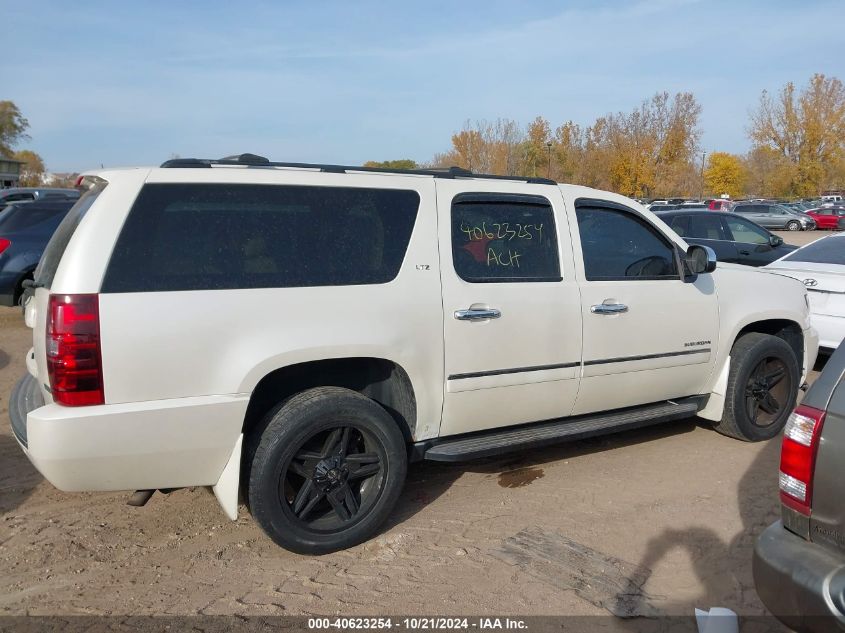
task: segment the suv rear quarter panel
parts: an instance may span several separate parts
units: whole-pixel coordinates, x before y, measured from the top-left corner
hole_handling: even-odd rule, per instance
[[[34,329],[33,344],[35,365],[45,402],[50,403],[54,400],[45,386],[49,383],[46,362],[46,324],[50,294],[98,293],[105,270],[115,242],[125,219],[150,169],[132,169],[97,172],[99,176],[109,183],[80,221],[59,262],[50,288],[38,288],[27,311]]]
[[[100,315],[106,402],[110,404],[216,395],[248,396],[263,377],[278,368],[306,361],[351,357],[374,357],[393,361],[405,369],[415,390],[417,406],[417,440],[437,434],[443,395],[443,341],[434,185],[432,178],[373,175],[346,175],[277,170],[209,169],[156,169],[149,172],[148,182],[279,184],[407,189],[418,191],[420,206],[408,249],[396,279],[384,284],[347,286],[121,293],[100,294]],[[109,225],[110,245],[118,235]],[[100,281],[107,262],[100,261]]]

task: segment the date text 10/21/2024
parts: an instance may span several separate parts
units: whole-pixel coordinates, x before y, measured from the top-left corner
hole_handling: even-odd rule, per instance
[[[516,618],[483,617],[475,618],[447,617],[412,617],[402,618],[376,617],[372,618],[364,617],[338,618],[308,618],[308,630],[347,630],[351,629],[368,630],[387,630],[391,629],[406,630],[528,630],[527,621]]]

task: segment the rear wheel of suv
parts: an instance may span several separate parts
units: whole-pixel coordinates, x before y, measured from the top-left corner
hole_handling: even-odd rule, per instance
[[[801,223],[795,220],[792,220],[787,223],[787,229],[790,231],[797,231],[801,230]]]
[[[246,463],[249,467],[247,495],[251,513],[266,533],[280,546],[301,554],[322,554],[351,547],[371,537],[388,516],[399,497],[407,471],[407,452],[403,436],[394,419],[378,404],[357,392],[337,387],[321,387],[302,392],[285,401],[267,415],[263,430],[249,441]]]
[[[795,404],[800,378],[799,363],[792,348],[782,339],[775,336],[758,333],[750,333],[743,336],[735,343],[731,353],[731,362],[722,420],[714,428],[722,434],[747,441],[758,441],[772,438],[782,430]]]

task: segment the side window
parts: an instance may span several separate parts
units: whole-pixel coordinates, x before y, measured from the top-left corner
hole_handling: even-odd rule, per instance
[[[738,205],[734,208],[733,212],[736,213],[749,213],[753,211],[753,207],[750,205]]]
[[[30,200],[34,200],[35,197],[33,193],[20,193],[16,194],[11,194],[1,199],[5,202],[10,202]]]
[[[688,235],[690,237],[713,240],[725,240],[722,228],[721,217],[714,214],[699,214],[690,217],[690,231]]]
[[[769,234],[765,230],[749,221],[743,219],[730,217],[726,219],[728,227],[732,234],[734,241],[755,244],[769,244]]]
[[[689,216],[680,215],[672,218],[669,224],[672,229],[681,237],[695,237],[689,233]]]
[[[634,213],[608,208],[575,204],[583,254],[586,278],[590,281],[629,279],[679,279],[676,250],[655,228]]]
[[[451,212],[452,236],[452,252],[455,271],[462,280],[476,283],[561,281],[560,265],[553,210],[549,201],[541,196],[476,193],[466,193],[454,197]]]
[[[421,199],[416,191],[367,188],[308,186],[217,184],[147,184],[141,191],[118,238],[103,283],[102,292],[135,292],[329,286],[388,283],[397,276],[406,253]]]

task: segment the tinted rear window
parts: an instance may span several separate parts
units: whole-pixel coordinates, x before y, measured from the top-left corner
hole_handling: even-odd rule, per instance
[[[40,206],[36,205],[12,205],[0,215],[0,233],[10,233],[20,231],[44,223],[57,223],[68,211],[73,204],[69,203],[65,205]]]
[[[56,271],[67,246],[81,220],[107,185],[104,181],[85,192],[73,206],[59,225],[47,245],[34,274],[34,278],[37,283],[47,288],[51,287]]]
[[[380,189],[301,186],[211,184],[148,184],[143,188],[130,213],[114,249],[101,291],[106,292],[131,292],[374,284],[387,283],[396,277],[406,253],[419,205],[419,196],[415,191]]]
[[[813,263],[825,263],[830,264],[845,265],[845,238],[839,237],[832,237],[817,241],[787,256],[784,261],[789,261]]]

